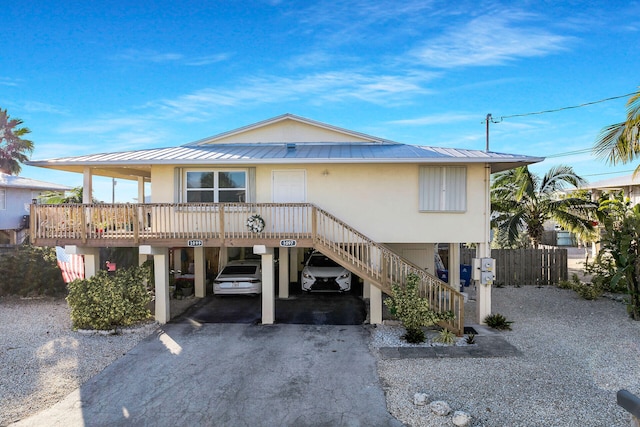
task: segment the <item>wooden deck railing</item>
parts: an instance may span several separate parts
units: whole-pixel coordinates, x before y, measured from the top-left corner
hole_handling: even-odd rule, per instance
[[[446,326],[460,335],[463,331],[464,319],[463,297],[460,292],[404,259],[383,245],[374,241],[327,212],[311,204],[282,204],[276,203],[256,204],[234,203],[187,203],[183,204],[97,204],[31,205],[31,240],[36,245],[51,246],[61,244],[85,244],[91,246],[134,246],[139,244],[184,245],[190,239],[206,240],[209,246],[236,246],[266,242],[272,244],[278,240],[293,239],[312,246],[389,294],[393,283],[405,284],[408,274],[416,274],[421,278],[420,288],[421,296],[427,298],[432,308],[440,312],[452,311],[457,317]],[[265,228],[259,232],[248,230],[247,221],[252,214],[264,218]]]

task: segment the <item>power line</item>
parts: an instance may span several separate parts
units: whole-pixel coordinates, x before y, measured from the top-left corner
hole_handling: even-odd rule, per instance
[[[554,154],[550,154],[552,155],[545,156],[545,158],[550,158],[563,157],[575,155],[588,153],[592,152],[592,148],[585,148],[583,149],[579,149],[572,151],[565,152]]]
[[[582,177],[597,176],[607,175],[623,173],[632,172],[636,171],[635,170],[635,169],[633,170],[625,170],[621,171],[609,172],[593,174],[581,175]]]
[[[595,101],[585,103],[573,106],[564,107],[556,109],[545,110],[536,112],[517,114],[504,116],[500,116],[500,121],[510,118],[520,117],[550,113],[579,108],[596,104],[618,99],[627,97],[635,95],[640,92],[636,91],[631,93],[626,94],[607,98]]]

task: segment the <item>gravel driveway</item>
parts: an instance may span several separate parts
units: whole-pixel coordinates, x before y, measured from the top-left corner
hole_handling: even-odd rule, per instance
[[[604,298],[594,301],[581,300],[574,292],[551,287],[495,288],[493,294],[494,311],[514,321],[513,331],[503,333],[505,338],[523,352],[522,356],[484,359],[430,359],[378,360],[378,370],[386,391],[388,410],[404,423],[414,426],[451,426],[451,417],[434,417],[426,407],[413,406],[413,395],[418,392],[427,393],[432,400],[446,400],[454,410],[462,410],[472,414],[474,426],[629,426],[629,415],[616,405],[615,394],[622,387],[640,396],[640,323],[628,319],[624,304]],[[51,406],[130,349],[156,328],[152,323],[135,331],[113,336],[85,335],[71,331],[68,310],[65,300],[36,300],[0,299],[0,427]]]

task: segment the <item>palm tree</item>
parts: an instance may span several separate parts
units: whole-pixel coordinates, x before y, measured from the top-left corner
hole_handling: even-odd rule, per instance
[[[39,197],[39,202],[46,204],[69,204],[76,203],[78,204],[83,203],[83,186],[78,186],[80,187],[75,187],[68,191],[64,193],[52,191],[46,192]],[[98,202],[92,198],[93,203]]]
[[[582,197],[570,196],[562,197],[561,192],[571,186],[576,188],[586,182],[576,174],[571,167],[563,165],[551,168],[542,179],[529,171],[527,165],[497,174],[494,178],[491,191],[492,225],[497,227],[499,234],[505,235],[509,244],[516,242],[522,233],[526,232],[533,246],[537,248],[542,240],[545,221],[552,219],[567,229],[582,236],[592,233],[594,229],[593,221],[598,205]]]
[[[596,157],[605,159],[606,162],[612,165],[620,163],[624,164],[633,161],[640,153],[640,92],[636,92],[627,102],[627,117],[626,121],[608,126],[602,129],[596,140],[593,150]],[[638,166],[633,174],[640,172],[640,166]]]
[[[31,132],[27,127],[18,127],[24,123],[19,119],[10,119],[7,110],[0,109],[0,172],[15,175],[19,174],[21,170],[21,164],[28,160],[30,155],[34,150],[33,142],[22,137]]]

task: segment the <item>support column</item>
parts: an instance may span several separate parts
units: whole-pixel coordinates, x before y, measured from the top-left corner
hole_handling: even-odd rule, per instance
[[[138,252],[142,255],[153,255],[154,263],[155,297],[155,318],[158,323],[163,324],[167,323],[170,319],[169,272],[169,249],[164,247],[152,247],[148,245],[141,245]]]
[[[90,167],[85,167],[83,171],[83,199],[82,204],[92,204],[92,176]]]
[[[226,246],[221,246],[219,252],[218,271],[222,271],[222,270],[226,265],[228,261],[228,251]]]
[[[261,255],[262,269],[262,324],[265,325],[274,323],[275,315],[275,291],[274,280],[273,257],[273,248],[267,248],[263,245],[254,245],[253,250],[254,254]]]
[[[485,164],[485,180],[484,184],[485,190],[485,196],[484,241],[478,244],[476,254],[477,258],[491,257],[490,238],[490,217],[491,213],[490,198],[490,164]],[[484,320],[491,312],[491,285],[483,285],[479,283],[476,283],[476,290],[477,318],[478,324],[485,324]]]
[[[370,290],[370,283],[366,281],[363,281],[363,299],[369,299],[371,295]]]
[[[278,297],[284,299],[289,298],[289,281],[290,283],[289,274],[289,248],[285,248],[281,247],[279,250],[279,288]]]
[[[173,269],[175,273],[173,274],[180,274],[177,272],[181,271],[182,263],[181,258],[182,260],[182,249],[180,248],[174,248],[173,251]],[[187,273],[186,271],[182,273]]]
[[[138,194],[138,198],[137,200],[139,204],[144,204],[145,202],[145,186],[144,177],[138,177],[138,186],[137,190]]]
[[[370,299],[370,324],[382,324],[382,291],[377,287],[365,281],[365,287],[369,287]]]
[[[194,287],[195,297],[200,298],[204,298],[206,295],[206,272],[205,251],[205,247],[194,247]]]
[[[94,276],[100,269],[100,248],[88,247],[80,247],[73,245],[65,245],[65,251],[67,254],[84,255],[84,268],[85,278],[89,278]]]
[[[449,258],[448,267],[449,281],[449,285],[453,287],[457,290],[459,290],[460,282],[460,243],[449,243]]]
[[[296,248],[291,249],[289,252],[290,261],[289,266],[289,278],[290,282],[298,283],[298,276],[299,268],[301,261],[300,253],[302,249]]]

